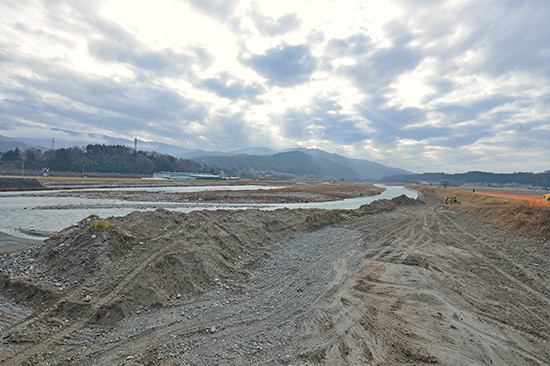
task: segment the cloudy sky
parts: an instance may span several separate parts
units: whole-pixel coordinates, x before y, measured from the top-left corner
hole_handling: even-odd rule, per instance
[[[452,1],[216,0],[107,0],[103,1],[1,0],[0,5],[0,135],[11,137],[42,137],[81,140],[82,134],[93,133],[112,137],[161,142],[191,148],[228,151],[256,145],[278,149],[293,147],[315,148],[419,172],[434,171],[458,172],[481,170],[497,172],[536,171],[550,170],[550,2],[546,0],[504,1]]]

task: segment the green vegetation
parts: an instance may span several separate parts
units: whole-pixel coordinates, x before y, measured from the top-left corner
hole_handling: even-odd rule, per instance
[[[22,152],[17,148],[0,154],[0,168],[2,172],[13,172],[20,171],[24,165],[25,171],[73,172],[85,174],[90,172],[148,175],[158,171],[187,171],[218,174],[218,171],[214,168],[188,160],[154,152],[135,151],[130,148],[120,145],[107,145],[91,144],[83,148],[79,147],[65,148],[43,151],[31,148]]]
[[[87,231],[93,230],[94,231],[101,231],[106,228],[110,226],[110,223],[106,220],[101,220],[93,222],[88,228]]]

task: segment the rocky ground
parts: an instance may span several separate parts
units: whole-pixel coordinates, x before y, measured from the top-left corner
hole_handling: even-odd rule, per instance
[[[200,211],[185,214],[167,211],[136,212],[124,217],[102,219],[92,216],[52,237],[43,244],[0,257],[0,365],[360,365],[537,365],[548,364],[550,286],[548,272],[550,255],[548,238],[519,236],[484,224],[469,214],[443,204],[437,196],[414,201],[403,196],[389,201],[378,201],[353,211],[291,210]]]

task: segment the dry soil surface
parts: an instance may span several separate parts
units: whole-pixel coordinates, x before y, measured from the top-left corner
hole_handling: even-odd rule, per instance
[[[0,365],[416,365],[548,365],[549,356],[549,241],[515,236],[485,226],[468,214],[453,210],[432,198],[422,202],[402,197],[389,201],[380,201],[353,211],[293,210],[259,211],[255,210],[178,213],[161,210],[131,214],[122,218],[89,218],[49,239],[44,245],[0,257]]]

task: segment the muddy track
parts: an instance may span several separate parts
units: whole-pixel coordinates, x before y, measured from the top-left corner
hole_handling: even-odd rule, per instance
[[[549,264],[549,244],[490,230],[473,218],[433,201],[372,214],[346,212],[331,224],[312,231],[304,230],[270,245],[254,245],[263,233],[238,232],[230,217],[223,213],[200,216],[201,226],[186,223],[185,230],[174,228],[146,243],[134,266],[121,272],[117,284],[90,305],[92,314],[127,295],[125,291],[152,264],[178,250],[178,243],[201,239],[201,231],[208,227],[218,242],[235,243],[249,258],[240,258],[240,273],[212,279],[204,291],[174,296],[159,304],[135,309],[113,324],[102,326],[85,317],[51,328],[51,313],[39,314],[8,299],[0,310],[1,364],[86,365],[114,364],[129,365],[198,365],[211,364],[244,365],[424,365],[432,364],[477,365],[495,364],[548,365],[550,286],[547,271]],[[245,212],[233,215],[253,229],[258,214]],[[256,230],[266,230],[265,235],[273,235],[272,229],[285,227],[280,222]],[[81,291],[71,295],[76,302]],[[32,336],[44,339],[36,344]],[[308,210],[299,214],[307,217]],[[148,244],[154,251],[145,250]]]

